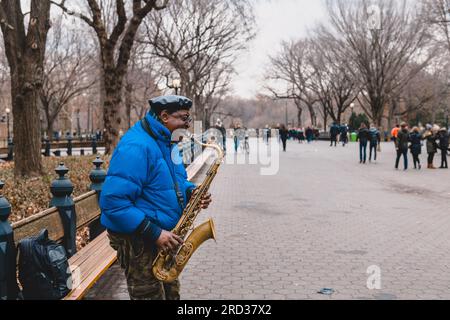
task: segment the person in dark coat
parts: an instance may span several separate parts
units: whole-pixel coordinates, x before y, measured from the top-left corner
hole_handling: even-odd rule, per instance
[[[441,151],[442,158],[441,159],[441,164],[440,168],[443,169],[448,169],[447,154],[449,146],[449,135],[446,128],[441,128],[441,129],[438,134],[438,136],[439,142],[438,147]]]
[[[313,141],[313,137],[314,133],[312,128],[310,127],[308,127],[305,132],[306,136],[306,137],[308,144],[312,142]]]
[[[340,142],[342,142],[344,148],[348,142],[348,126],[346,125],[342,125],[340,131]]]
[[[395,168],[398,169],[401,156],[405,157],[404,158],[404,170],[408,170],[408,151],[409,145],[408,147],[409,139],[409,132],[408,127],[406,123],[402,123],[401,128],[398,133],[397,138],[395,142],[397,153],[397,157],[396,161]]]
[[[421,170],[421,164],[420,159],[419,157],[422,151],[422,142],[423,138],[418,127],[414,127],[411,133],[409,138],[411,143],[410,148],[411,153],[413,157],[414,164],[414,168],[417,169]]]
[[[280,127],[279,131],[281,142],[282,140],[283,148],[283,152],[286,152],[287,142],[289,134],[288,130],[287,130],[285,125],[282,124]]]
[[[362,123],[357,135],[357,141],[359,141],[360,151],[360,163],[364,163],[365,165],[367,158],[367,146],[370,136],[370,134],[365,123]]]
[[[335,123],[333,123],[330,129],[330,133],[331,141],[330,147],[334,146],[333,145],[333,143],[336,148],[337,146],[337,140],[339,133],[339,126]]]
[[[427,124],[426,129],[427,129],[423,136],[426,141],[426,145],[428,156],[428,169],[436,169],[433,162],[435,154],[437,153],[437,133],[439,129],[437,127],[433,129],[433,125]]]

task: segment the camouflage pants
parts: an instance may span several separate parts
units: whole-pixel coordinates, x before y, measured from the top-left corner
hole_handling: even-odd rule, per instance
[[[152,248],[144,244],[143,240],[133,236],[125,235],[120,235],[109,232],[110,245],[117,251],[117,257],[121,267],[125,272],[128,290],[131,300],[179,300],[180,285],[178,279],[175,283],[166,284],[162,283],[154,277],[151,266],[156,256],[156,248]]]

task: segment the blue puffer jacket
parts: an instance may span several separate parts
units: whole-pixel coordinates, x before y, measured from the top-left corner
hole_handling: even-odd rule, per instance
[[[101,217],[101,223],[109,230],[116,233],[129,234],[134,233],[147,216],[152,223],[152,235],[156,240],[159,236],[162,229],[171,231],[176,225],[188,200],[188,195],[196,186],[188,181],[184,166],[179,158],[175,165],[172,161],[171,154],[175,157],[180,157],[177,145],[171,146],[171,132],[149,114],[146,117],[155,136],[156,140],[147,133],[140,121],[123,136],[112,157],[107,177],[103,186],[100,199]],[[179,188],[184,197],[183,209],[179,204],[174,185],[172,174],[176,176]]]

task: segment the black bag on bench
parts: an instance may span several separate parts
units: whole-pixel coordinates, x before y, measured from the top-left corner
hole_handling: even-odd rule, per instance
[[[44,229],[40,232],[38,236],[24,239],[19,244],[19,281],[23,288],[22,294],[25,300],[58,300],[64,298],[70,291],[69,287],[72,282],[67,256],[64,247],[53,241],[48,238],[48,231]]]

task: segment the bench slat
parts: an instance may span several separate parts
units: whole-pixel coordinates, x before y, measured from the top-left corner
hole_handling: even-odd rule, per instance
[[[85,296],[88,291],[100,278],[110,267],[117,259],[117,252],[110,247],[103,254],[95,258],[96,263],[96,267],[89,272],[85,272],[86,277],[82,280],[78,287],[76,288],[63,299],[66,300],[81,300]]]
[[[104,245],[105,239],[105,237],[108,243],[110,241],[109,240],[106,232],[104,232],[80,251],[68,260],[70,265],[77,264],[81,264],[85,260],[92,254],[96,252],[100,247]]]
[[[97,260],[101,260],[102,256],[107,256],[110,251],[111,253],[112,248],[104,241],[99,249],[88,256],[86,254],[86,259],[82,259],[84,260],[80,263],[76,264],[71,264],[71,268],[75,274],[77,270],[78,268],[79,273],[81,276],[81,281],[88,275],[90,270],[98,265]]]

